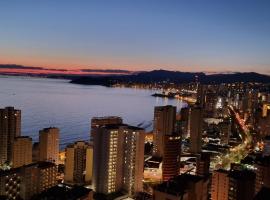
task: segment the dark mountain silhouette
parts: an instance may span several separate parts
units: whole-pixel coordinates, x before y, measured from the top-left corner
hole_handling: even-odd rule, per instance
[[[227,74],[217,74],[207,75],[201,72],[200,73],[184,72],[175,71],[157,70],[147,72],[142,72],[137,74],[117,76],[97,77],[78,77],[72,80],[71,83],[81,84],[98,85],[110,86],[117,83],[156,83],[160,82],[175,83],[186,83],[193,82],[197,80],[202,83],[209,84],[213,84],[243,82],[253,82],[266,83],[270,83],[270,76],[257,73],[253,72],[237,73]]]

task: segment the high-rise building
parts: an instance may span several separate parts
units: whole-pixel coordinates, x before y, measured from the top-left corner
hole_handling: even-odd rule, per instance
[[[225,121],[219,123],[218,125],[220,130],[220,143],[223,144],[228,144],[229,142],[230,137],[231,133],[231,123],[229,119],[228,119],[224,120]]]
[[[256,159],[255,168],[256,178],[255,193],[257,193],[262,189],[260,188],[265,187],[270,188],[270,156],[265,156]]]
[[[246,170],[231,170],[228,176],[229,176],[229,200],[252,200],[255,194],[255,178],[256,174],[254,172]]]
[[[217,108],[218,101],[218,97],[217,93],[213,92],[205,94],[205,98],[204,109],[205,113],[204,111],[205,116],[210,117],[217,117],[216,113],[217,109],[220,105],[219,104]]]
[[[186,138],[188,134],[188,130],[189,126],[188,127],[189,121],[190,110],[189,107],[184,107],[186,108],[182,108],[180,112],[180,120],[177,121],[177,128],[176,132],[180,133],[183,138]]]
[[[93,117],[91,120],[91,129],[96,128],[106,125],[118,124],[122,124],[123,122],[122,118],[117,116],[107,116],[105,117]]]
[[[176,107],[174,106],[168,105],[166,106],[161,106],[155,107],[154,112],[154,119],[153,136],[154,148],[153,150],[155,155],[158,156],[163,157],[164,153],[164,135],[170,135],[174,133],[175,132],[176,114]]]
[[[200,107],[204,108],[204,107],[206,103],[206,98],[207,86],[202,84],[198,84],[197,87],[197,100],[196,102],[199,106],[200,104]]]
[[[199,153],[201,152],[202,142],[202,125],[203,121],[202,108],[197,105],[195,105],[195,106],[191,108],[190,117],[190,124],[189,122],[190,130],[190,152],[193,153]]]
[[[21,189],[21,197],[24,199],[29,199],[33,196],[42,192],[48,189],[57,185],[57,167],[54,163],[48,162],[37,162],[39,163],[35,163],[21,167],[20,169],[20,173],[19,173],[22,178]]]
[[[188,174],[182,174],[168,181],[162,183],[158,185],[154,188],[153,196],[153,200],[169,200],[167,199],[174,200],[207,200],[208,194],[207,190],[208,180],[207,180],[202,177],[197,176]]]
[[[59,154],[59,130],[58,128],[50,127],[51,128],[46,128],[42,130],[39,131],[39,157],[40,161],[46,161],[53,162],[56,164],[58,164]]]
[[[93,171],[93,147],[87,143],[82,141],[79,141],[67,146],[66,149],[65,171],[64,182],[70,184],[75,184],[80,185],[87,184],[91,183],[92,179]]]
[[[21,198],[27,200],[35,195],[40,193],[58,184],[56,179],[57,173],[57,167],[54,163],[46,162],[37,162],[39,163],[34,163],[17,168],[13,168],[10,170],[0,171],[0,195],[4,195],[9,199],[17,199]]]
[[[11,162],[13,145],[14,138],[20,136],[21,132],[21,111],[19,110],[14,109],[14,107],[5,107],[7,108],[0,109],[0,165],[5,163],[7,162]]]
[[[15,137],[13,144],[12,159],[12,167],[16,168],[24,165],[28,165],[28,164],[32,163],[32,139],[29,137],[25,136]]]
[[[107,125],[97,128],[92,131],[93,138],[94,156],[93,182],[94,190],[97,192],[106,194],[125,189],[130,195],[142,190],[143,169],[144,159],[144,142],[145,134],[143,129],[122,124],[116,125]]]
[[[181,139],[180,135],[174,134],[176,135],[165,135],[164,138],[164,152],[162,162],[162,177],[163,181],[167,181],[172,178],[178,175],[179,175],[180,169],[180,165],[181,145]]]
[[[123,122],[122,118],[117,116],[106,116],[104,117],[93,117],[91,120],[91,128],[90,141],[94,140],[93,139],[92,132],[93,132],[95,128],[97,128],[107,125],[113,125],[122,124]]]
[[[229,186],[229,176],[228,178],[229,171],[224,170],[220,169],[218,170],[213,172],[212,174],[212,178],[211,195],[211,200],[228,200]]]
[[[206,152],[203,152],[199,154],[196,161],[196,175],[200,176],[205,177],[209,176],[210,160],[210,153]]]

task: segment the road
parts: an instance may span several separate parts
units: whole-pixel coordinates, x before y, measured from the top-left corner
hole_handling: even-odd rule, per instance
[[[226,169],[230,169],[231,162],[232,163],[239,163],[248,153],[249,147],[252,141],[252,137],[248,128],[245,124],[244,120],[240,117],[239,113],[236,112],[232,106],[229,107],[229,108],[232,114],[232,118],[233,116],[236,120],[242,131],[243,135],[243,139],[242,143],[230,149],[228,153],[224,155],[216,157],[212,164],[214,169],[218,169],[221,168]]]

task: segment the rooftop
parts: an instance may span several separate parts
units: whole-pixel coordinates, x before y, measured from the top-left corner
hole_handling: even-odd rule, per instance
[[[190,183],[196,183],[200,181],[204,180],[204,178],[199,176],[187,174],[182,174],[166,182],[164,182],[156,186],[155,190],[156,190],[174,195],[178,196],[179,195],[183,195],[188,189],[189,182]]]

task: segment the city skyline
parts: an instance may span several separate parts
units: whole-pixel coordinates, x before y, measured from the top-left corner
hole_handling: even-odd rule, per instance
[[[0,200],[181,200],[270,200],[270,194],[270,6],[270,0],[228,0],[224,1],[210,0],[152,0],[144,1],[118,0],[112,1],[92,0],[38,1],[34,0],[16,1],[0,1]]]
[[[31,1],[11,3],[7,2],[1,2],[0,21],[3,29],[0,33],[0,64],[19,64],[29,66],[45,67],[51,69],[66,69],[70,70],[87,69],[126,69],[134,71],[147,71],[157,69],[161,69],[180,71],[202,71],[207,72],[252,71],[269,74],[270,61],[268,57],[270,40],[268,36],[270,34],[269,23],[270,15],[268,11],[269,2],[265,1],[256,2],[252,1],[216,2],[208,0],[203,2],[195,1],[188,2],[180,1],[170,1],[170,3],[164,1],[146,2],[139,1],[133,2],[129,1],[103,2],[93,1],[89,2],[83,1],[77,2],[65,1],[65,4],[60,2],[38,2]]]

